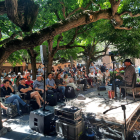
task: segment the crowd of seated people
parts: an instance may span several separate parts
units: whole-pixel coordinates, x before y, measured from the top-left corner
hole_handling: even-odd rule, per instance
[[[17,106],[18,114],[21,115],[19,103],[23,106],[28,107],[30,106],[25,102],[23,101],[26,100],[35,99],[39,107],[41,108],[43,103],[47,104],[48,103],[42,99],[44,93],[50,94],[55,93],[62,94],[65,98],[65,92],[66,86],[70,86],[74,88],[74,90],[80,91],[79,84],[83,84],[83,91],[87,91],[87,86],[89,85],[94,88],[93,83],[94,82],[101,81],[102,83],[104,74],[106,77],[106,85],[110,80],[110,74],[108,70],[103,74],[100,70],[96,70],[99,69],[95,67],[93,63],[92,62],[89,68],[89,74],[87,71],[85,66],[82,67],[79,63],[76,68],[75,63],[72,67],[69,65],[65,65],[63,70],[60,65],[56,71],[53,66],[50,73],[48,73],[48,75],[46,79],[43,78],[42,75],[38,75],[44,73],[42,68],[40,66],[38,70],[38,74],[35,81],[31,80],[31,76],[29,71],[25,70],[23,75],[22,76],[20,72],[16,75],[12,72],[7,74],[4,69],[2,75],[4,79],[1,90],[1,97],[5,97],[5,103],[12,103],[16,105]],[[45,80],[45,84],[47,85],[44,85],[44,79]],[[44,92],[44,88],[45,86],[45,90]]]

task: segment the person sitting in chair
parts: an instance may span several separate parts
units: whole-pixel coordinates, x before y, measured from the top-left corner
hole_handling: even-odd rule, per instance
[[[42,107],[40,101],[44,102],[44,101],[40,95],[38,91],[33,91],[32,88],[25,84],[25,79],[23,78],[20,79],[20,84],[18,88],[19,92],[22,93],[27,94],[25,95],[26,99],[30,100],[28,99],[32,98],[36,99],[36,101],[40,108]],[[46,101],[45,104],[47,103]]]
[[[64,95],[64,91],[65,92],[63,88],[63,91],[58,88],[55,82],[52,78],[52,74],[50,73],[48,73],[48,78],[46,80],[46,85],[48,89],[53,91],[55,93],[60,93],[57,95]],[[62,100],[64,99],[60,99],[60,103],[61,101]]]
[[[58,73],[56,77],[55,82],[57,86],[57,87],[63,94],[65,97],[65,89],[66,85],[64,83],[62,77],[61,79],[61,74]]]
[[[84,84],[83,92],[84,91],[88,91],[86,90],[87,88],[87,79],[84,79],[83,75],[79,73],[81,72],[80,71],[78,71],[77,78],[77,84],[79,81],[79,84]]]
[[[33,85],[33,89],[36,89],[34,90],[39,91],[40,94],[43,94],[44,92],[44,79],[41,78],[43,78],[42,75],[38,75],[36,80],[34,81]],[[48,89],[45,84],[45,91],[47,91],[47,93],[51,93],[54,91],[48,90]]]
[[[4,86],[1,88],[1,97],[5,97],[5,103],[7,104],[12,103],[16,105],[17,107],[18,114],[21,115],[20,110],[20,108],[19,103],[23,105],[21,106],[25,106],[23,107],[27,108],[30,106],[24,102],[18,95],[15,95],[13,94],[14,90],[10,84],[9,85],[9,80],[4,80],[3,83]]]
[[[90,86],[93,87],[93,80],[95,76],[94,72],[92,70],[88,75],[89,78],[87,79],[89,83]]]
[[[116,76],[119,75],[124,79],[121,81],[115,81],[117,80],[113,81],[112,86],[112,90],[113,90],[117,91],[116,90],[116,86],[115,87],[115,89],[114,89],[114,85],[116,85],[118,85],[119,87],[122,86],[126,86],[124,85],[129,86],[133,85],[132,84],[133,76],[135,74],[135,70],[133,66],[131,65],[132,63],[130,59],[125,59],[124,64],[126,67],[124,71],[125,71],[125,74],[124,75],[119,72],[119,70],[116,70],[117,72]],[[121,88],[121,93],[124,95],[121,97],[125,97],[125,89],[123,88]],[[118,96],[116,95],[115,95],[116,97]]]

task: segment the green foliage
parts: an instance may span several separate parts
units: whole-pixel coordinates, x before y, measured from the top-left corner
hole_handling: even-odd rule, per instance
[[[127,13],[126,15],[122,16],[124,18],[124,22],[123,26],[129,26],[133,27],[133,29],[129,31],[123,30],[115,30],[109,20],[100,20],[94,23],[92,23],[88,25],[82,26],[79,32],[83,32],[82,34],[78,35],[74,42],[72,46],[76,45],[80,45],[88,47],[92,45],[93,45],[93,40],[95,40],[94,44],[98,43],[95,48],[93,52],[98,52],[100,49],[100,47],[104,41],[108,41],[112,43],[117,48],[120,55],[124,56],[124,52],[125,52],[125,56],[127,55],[128,56],[139,57],[140,49],[140,45],[139,41],[140,35],[140,17],[135,18],[131,18]],[[65,12],[66,16],[74,10],[78,8],[78,7],[82,7],[85,8],[90,1],[90,0],[60,0],[62,1],[56,0],[33,0],[36,2],[35,3],[39,4],[39,13],[36,21],[34,26],[32,30],[34,32],[38,31],[43,28],[54,25],[55,23],[59,22],[64,19],[64,16],[62,10],[64,6],[66,7]],[[2,31],[3,36],[1,40],[2,40],[10,36],[14,33],[18,33],[16,32],[22,30],[14,24],[8,19],[7,15],[3,15],[1,16],[0,17],[0,27]],[[135,14],[140,13],[140,4],[139,0],[122,0],[118,9],[118,13],[121,13],[125,11],[132,11],[134,15]],[[55,54],[54,58],[64,58],[68,60],[71,55],[75,60],[78,57],[77,54],[84,51],[82,48],[73,48],[75,49],[64,50],[60,50]],[[98,11],[100,7],[96,5],[100,4],[101,8],[104,9],[111,8],[111,4],[110,4],[109,0],[101,0],[99,1],[95,0],[91,0],[94,2],[93,4],[89,6],[87,10]],[[75,33],[75,29],[72,29],[72,30],[65,32],[62,33],[63,38],[59,45],[63,46],[69,43],[73,37]],[[20,61],[22,61],[22,53],[18,51],[14,53],[9,57],[8,61],[14,64]],[[59,36],[60,35],[58,35],[54,37],[53,43],[53,47],[54,49],[57,45],[57,40]],[[38,45],[35,49],[39,54],[40,48]],[[31,33],[29,33],[24,34],[23,32],[23,37],[30,34]],[[40,59],[40,55],[38,55],[37,58],[38,62]],[[47,46],[49,46],[47,42],[42,43]],[[83,10],[80,10],[75,13],[76,14],[82,11]],[[27,51],[24,55],[28,57]]]
[[[17,63],[22,64],[22,63],[24,59],[25,58],[29,58],[28,54],[26,50],[19,50],[13,53],[9,56],[8,61],[10,63],[14,66],[16,66]]]

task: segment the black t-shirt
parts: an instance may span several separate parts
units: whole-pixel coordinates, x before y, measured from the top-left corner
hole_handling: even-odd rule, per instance
[[[59,83],[61,85],[63,85],[63,79],[61,77],[60,79],[56,79],[55,82],[58,87]]]
[[[29,85],[25,84],[25,86],[24,86],[20,84],[18,88],[18,91],[21,93],[25,93],[23,92],[22,92],[19,90],[29,88]],[[30,99],[30,93],[33,91],[30,91],[26,92],[26,94],[27,94],[25,99]]]
[[[3,86],[1,89],[1,97],[5,97],[7,95],[11,95],[9,94],[13,92],[12,91],[11,88],[8,87],[6,91],[6,88]]]
[[[101,67],[101,72],[105,72],[106,67],[104,65],[102,66]]]

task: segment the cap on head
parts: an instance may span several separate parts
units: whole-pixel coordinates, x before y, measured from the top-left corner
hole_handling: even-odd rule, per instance
[[[11,75],[8,75],[8,78],[11,78]]]
[[[20,81],[25,80],[25,78],[21,78]]]
[[[126,60],[122,63],[129,62],[132,64],[133,64],[131,60],[129,59],[124,59]]]
[[[38,75],[35,77],[39,78],[37,77],[42,77],[42,75]]]

